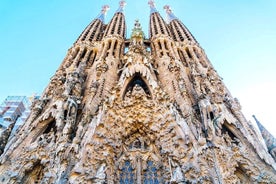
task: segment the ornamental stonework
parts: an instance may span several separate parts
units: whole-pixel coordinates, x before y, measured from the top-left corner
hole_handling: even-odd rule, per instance
[[[154,6],[154,2],[150,0],[150,39],[146,39],[140,23],[136,21],[130,38],[126,38],[126,25],[123,10],[125,2],[121,1],[118,9],[109,23],[104,24],[104,16],[109,7],[105,5],[98,17],[92,21],[69,50],[65,58],[46,88],[40,99],[36,100],[32,106],[32,112],[24,125],[8,143],[0,159],[0,182],[9,184],[14,183],[97,183],[143,184],[154,183],[211,183],[276,183],[275,147],[267,148],[260,133],[243,115],[238,99],[234,98],[226,87],[197,41],[185,26],[172,12],[169,6],[165,6],[169,19],[166,23]]]

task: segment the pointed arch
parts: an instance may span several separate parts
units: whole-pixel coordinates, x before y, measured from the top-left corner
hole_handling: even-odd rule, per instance
[[[153,161],[149,160],[147,162],[146,169],[144,170],[143,181],[144,184],[157,184],[161,183],[160,180],[158,173],[157,167],[155,166]]]
[[[130,184],[134,183],[135,179],[134,168],[132,166],[131,162],[128,160],[127,159],[124,163],[124,164],[120,172],[119,179],[120,184]]]
[[[239,142],[237,141],[242,141],[242,135],[239,135],[239,130],[237,128],[236,129],[234,125],[230,124],[225,120],[223,124],[222,125],[222,131],[221,129],[222,134],[226,134],[230,137],[233,142],[233,143],[238,144]]]
[[[144,80],[144,79],[140,74],[136,73],[131,77],[133,78],[130,78],[123,89],[124,89],[122,95],[123,100],[125,96],[128,91],[131,91],[132,92],[134,86],[137,85],[141,86],[146,94],[152,98],[152,92],[150,90],[149,85],[146,81],[148,80]]]
[[[31,142],[31,143],[35,142],[38,138],[39,137],[44,134],[49,134],[52,130],[55,135],[57,131],[56,122],[55,118],[51,117],[49,118],[48,119],[38,123],[37,127],[36,125],[36,130],[38,130],[38,131],[31,133],[30,136],[32,137]]]
[[[124,147],[123,152],[120,152],[120,156],[118,158],[116,165],[118,165],[118,169],[117,174],[120,184],[141,183],[146,183],[150,184],[151,183],[155,184],[162,183],[162,173],[161,169],[162,165],[162,158],[160,154],[156,149],[154,140],[150,140],[150,138],[146,135],[150,133],[148,130],[141,129],[141,127],[136,130],[132,130],[124,139],[123,137]]]

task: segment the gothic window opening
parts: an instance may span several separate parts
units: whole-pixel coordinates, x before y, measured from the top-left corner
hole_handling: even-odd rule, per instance
[[[187,66],[188,68],[188,65],[185,57],[183,52],[179,49],[177,50],[179,55],[180,59],[186,68]]]
[[[108,43],[108,49],[107,49],[108,51],[111,47],[111,40],[109,40]]]
[[[119,179],[120,184],[132,184],[136,182],[134,182],[135,180],[134,169],[133,169],[131,164],[130,161],[125,161],[125,162],[122,169],[121,168],[120,177],[120,181]]]
[[[144,176],[143,183],[146,184],[158,184],[160,183],[158,179],[157,168],[155,167],[153,162],[151,161],[147,161],[147,167],[144,173],[143,178]]]
[[[117,50],[118,41],[116,40],[114,44],[113,55],[114,56],[115,56],[116,48]]]
[[[215,116],[214,118],[214,113],[212,112],[208,113],[210,114],[210,119],[213,120],[214,120]]]
[[[34,133],[32,137],[33,137],[31,143],[35,142],[36,141],[40,141],[44,139],[45,137],[49,137],[49,135],[55,135],[57,131],[56,122],[54,118],[52,118],[50,119],[44,121],[46,122],[42,122],[40,123],[42,126],[39,132]]]
[[[83,52],[82,53],[81,58],[82,60],[85,56],[87,51],[87,48],[84,48]]]
[[[192,56],[187,46],[185,49],[185,50],[189,58],[192,59]]]
[[[170,50],[168,48],[168,42],[166,41],[164,41],[164,45],[166,50]]]
[[[161,42],[159,40],[158,43],[159,49],[162,49]]]
[[[67,119],[68,110],[64,110],[64,120],[68,120]]]
[[[237,145],[238,145],[239,142],[237,141],[239,140],[235,134],[230,130],[230,126],[229,128],[228,125],[227,126],[225,122],[222,126],[222,134],[226,134],[231,138],[232,142],[233,143]]]
[[[47,134],[51,132],[53,130],[55,133],[56,131],[56,121],[53,119],[46,127],[43,133],[43,134]]]
[[[79,52],[80,48],[78,47],[75,51],[72,57],[72,59],[75,59],[77,55]]]
[[[92,66],[95,60],[97,53],[96,51],[92,51],[87,59],[87,64],[90,68]]]
[[[93,52],[94,51],[89,51],[87,59],[85,62],[88,63]]]
[[[140,127],[135,131],[127,136],[124,141],[125,145],[125,149],[127,153],[121,155],[118,161],[119,172],[118,173],[120,184],[128,183],[135,184],[133,183],[150,184],[156,184],[163,183],[161,173],[160,166],[162,163],[160,162],[161,158],[159,154],[155,153],[154,142],[152,145],[150,140],[147,136],[150,132],[141,132],[142,128]]]
[[[142,87],[142,88],[146,94],[150,96],[151,94],[149,89],[147,85],[144,81],[140,76],[139,74],[135,74],[135,75],[128,85],[126,89],[125,94],[129,91],[132,92],[134,87],[138,85],[138,86]]]

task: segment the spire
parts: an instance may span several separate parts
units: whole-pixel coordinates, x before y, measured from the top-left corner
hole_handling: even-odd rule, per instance
[[[149,0],[148,3],[150,7],[150,12],[151,14],[157,12],[157,9],[156,9],[154,0]]]
[[[122,35],[120,36],[125,37],[126,31],[125,21],[125,17],[123,13],[124,8],[126,4],[125,0],[121,0],[119,3],[119,7],[117,11],[115,13],[111,20],[108,24],[106,29],[104,33],[104,36],[115,34]]]
[[[257,124],[263,138],[264,139],[267,146],[268,150],[269,151],[276,147],[276,140],[273,136],[258,120],[255,116],[254,114],[253,117]]]
[[[103,22],[104,22],[105,16],[108,10],[110,9],[109,5],[106,5],[102,6],[102,8],[101,13],[95,18],[101,20]]]
[[[164,8],[167,14],[167,20],[172,34],[172,38],[176,41],[181,41],[188,40],[197,43],[196,39],[193,36],[186,26],[175,16],[169,5],[165,5]]]
[[[167,14],[167,20],[169,24],[172,20],[177,19],[177,18],[173,13],[170,6],[169,5],[165,5],[164,8]]]
[[[125,0],[121,0],[119,3],[119,7],[117,11],[116,12],[116,13],[120,12],[123,13],[124,9],[124,8],[126,4]]]

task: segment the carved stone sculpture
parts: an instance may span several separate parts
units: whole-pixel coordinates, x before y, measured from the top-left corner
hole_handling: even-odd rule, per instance
[[[104,24],[104,15],[110,6],[104,6],[99,16],[86,28],[72,47],[44,92],[41,99],[36,102],[28,119],[7,145],[0,158],[0,183],[6,184],[25,183],[69,183],[73,184],[111,183],[135,183],[139,184],[156,183],[267,183],[276,183],[275,145],[268,133],[261,131],[266,141],[266,146],[260,135],[243,116],[240,104],[233,98],[212,66],[205,53],[191,33],[173,13],[169,6],[165,6],[169,21],[165,22],[154,5],[154,0],[149,0],[150,10],[149,40],[145,36],[140,23],[136,21],[130,38],[126,37],[126,25],[124,11],[125,1],[121,1],[118,9],[109,23]]]

